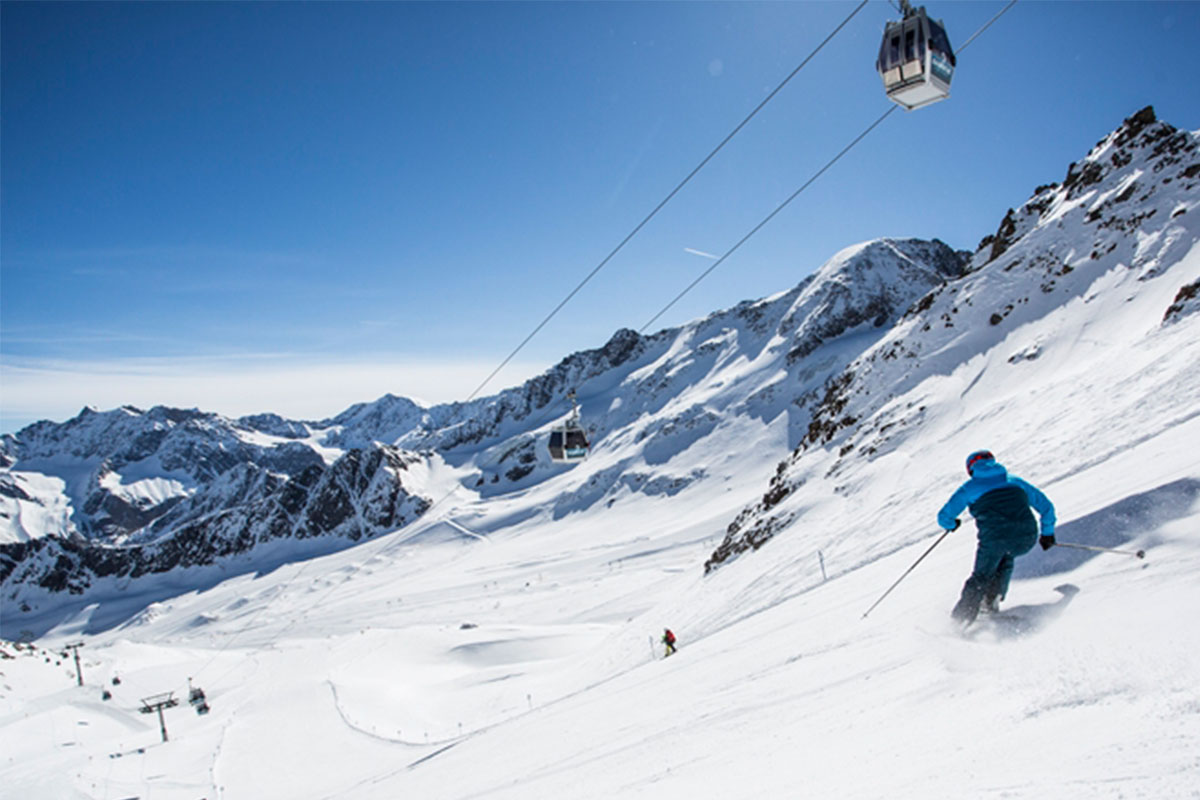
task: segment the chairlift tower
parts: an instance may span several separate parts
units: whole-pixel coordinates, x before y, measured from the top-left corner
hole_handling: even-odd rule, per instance
[[[147,714],[157,712],[160,724],[161,736],[164,743],[168,741],[168,734],[162,709],[178,706],[179,701],[175,699],[172,692],[168,692],[141,699],[143,706],[139,709],[140,713]]]
[[[84,685],[82,675],[81,662],[78,650],[80,647],[85,646],[83,642],[73,644],[65,645],[63,649],[72,651],[74,656],[74,661],[77,677],[77,685],[82,687]]]

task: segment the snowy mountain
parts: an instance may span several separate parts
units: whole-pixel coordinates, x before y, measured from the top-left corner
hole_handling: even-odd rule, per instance
[[[85,408],[77,417],[62,424],[39,422],[4,438],[0,446],[14,470],[6,476],[15,483],[26,482],[29,472],[60,480],[62,493],[75,511],[59,528],[46,530],[19,524],[12,514],[8,539],[27,539],[49,534],[61,535],[78,534],[88,538],[117,541],[144,528],[186,497],[239,464],[254,463],[274,473],[292,476],[323,463],[315,449],[285,437],[267,435],[252,427],[213,414],[157,407],[147,412],[128,406],[104,414]]]
[[[12,541],[1,547],[3,637],[37,639],[36,648],[0,647],[0,747],[4,784],[22,796],[287,798],[784,797],[1190,797],[1200,725],[1195,693],[1200,515],[1200,208],[1200,134],[1176,130],[1144,109],[1104,139],[1056,185],[1041,187],[969,255],[935,242],[876,240],[845,249],[794,289],[649,336],[621,330],[602,348],[572,355],[540,377],[486,399],[427,408],[391,395],[319,423],[128,408],[33,426],[4,441],[0,489]],[[947,620],[974,553],[970,523],[933,549],[936,510],[964,477],[962,457],[981,446],[1047,493],[1058,507],[1060,541],[1119,551],[1038,550],[1020,558],[1005,614],[962,635]],[[566,414],[575,388],[595,446],[587,460],[570,468],[549,462],[545,433]],[[192,683],[205,689],[212,711],[166,710],[167,743],[144,701],[169,690],[184,700]],[[920,557],[925,560],[867,620],[863,612]],[[666,625],[679,634],[680,652],[663,661],[657,639]],[[83,686],[61,648],[81,642]]]
[[[789,442],[807,425],[807,407],[829,375],[881,334],[920,296],[962,274],[963,257],[939,242],[880,240],[846,249],[792,291],[647,337],[621,330],[601,349],[574,354],[540,377],[491,398],[424,409],[408,400],[390,395],[317,424],[264,416],[232,420],[196,411],[124,408],[102,414],[88,409],[64,424],[38,423],[3,441],[13,487],[39,482],[60,487],[57,493],[8,497],[9,538],[22,543],[0,546],[0,577],[6,598],[27,613],[45,606],[43,592],[86,595],[99,578],[127,578],[219,564],[222,570],[260,570],[254,551],[267,545],[264,558],[277,559],[277,540],[338,539],[345,545],[405,526],[433,504],[429,472],[452,464],[464,485],[482,496],[496,496],[562,476],[545,451],[546,430],[572,387],[591,411],[587,416],[598,455],[561,489],[557,503],[564,509],[614,501],[625,492],[670,496],[706,475],[704,468],[680,474],[666,466],[673,457],[747,412],[772,420],[787,418]],[[29,526],[30,507],[60,509],[42,530]],[[336,543],[296,548],[293,557],[326,550]]]
[[[1069,381],[1090,383],[1094,391],[1074,411],[1089,415],[1096,425],[1121,426],[1131,439],[1151,437],[1200,410],[1200,368],[1170,355],[1171,366],[1157,362],[1145,372],[1128,372],[1112,362],[1105,341],[1086,353],[1068,345],[1095,324],[1089,318],[1122,318],[1122,343],[1147,347],[1169,340],[1162,328],[1196,313],[1195,245],[1199,228],[1194,213],[1200,181],[1200,157],[1196,136],[1156,120],[1148,107],[1096,145],[1082,162],[1071,165],[1062,184],[1043,186],[1018,210],[1009,210],[996,233],[983,239],[963,278],[932,291],[831,381],[798,448],[780,468],[763,500],[741,513],[706,566],[711,569],[739,553],[761,546],[800,515],[804,500],[783,501],[815,475],[805,453],[816,448],[837,451],[835,463],[824,466],[828,476],[840,473],[848,462],[875,459],[898,448],[911,432],[945,411],[935,404],[961,405],[970,391],[999,398],[1037,385],[1048,400]],[[1046,438],[1037,425],[1040,416],[1025,411],[1003,438],[1015,449],[1026,449]],[[1086,462],[1103,458],[1103,453],[1076,451],[1091,445],[1080,442],[1067,453],[1037,448],[1028,456],[1040,469],[1066,457]],[[971,376],[960,397],[938,398],[929,388],[939,377]],[[1054,376],[1042,376],[1036,363],[1053,365]]]

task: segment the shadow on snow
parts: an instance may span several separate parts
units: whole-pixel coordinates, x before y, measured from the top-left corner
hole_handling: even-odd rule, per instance
[[[1059,526],[1055,537],[1060,541],[1115,549],[1172,521],[1189,515],[1200,496],[1200,479],[1184,478],[1140,494],[1132,495],[1084,517]],[[1013,574],[1014,578],[1032,578],[1069,572],[1098,556],[1125,557],[1091,551],[1054,547],[1034,558],[1026,557],[1017,560]]]
[[[1007,608],[995,615],[981,616],[976,628],[985,628],[997,639],[1001,640],[1022,637],[1035,633],[1046,627],[1061,615],[1081,589],[1072,584],[1064,584],[1054,588],[1061,595],[1058,600],[1050,603],[1021,605]]]

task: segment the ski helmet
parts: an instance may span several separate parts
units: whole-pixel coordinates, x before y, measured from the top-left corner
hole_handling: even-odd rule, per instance
[[[995,457],[990,451],[984,450],[980,450],[972,453],[966,458],[966,468],[969,475],[971,475],[974,465],[981,461],[994,461]]]

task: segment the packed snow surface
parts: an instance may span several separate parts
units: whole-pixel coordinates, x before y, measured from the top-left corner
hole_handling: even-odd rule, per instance
[[[1060,536],[1147,551],[1147,557],[1055,551],[1026,555],[1006,605],[1017,621],[982,621],[963,637],[945,615],[972,560],[973,539],[966,529],[948,539],[865,621],[862,613],[927,546],[926,539],[850,572],[840,572],[854,550],[829,559],[830,579],[807,590],[765,575],[746,583],[750,557],[706,579],[695,568],[712,543],[698,534],[713,507],[691,514],[670,502],[613,520],[605,516],[537,525],[482,541],[467,537],[396,546],[388,540],[260,577],[239,579],[152,609],[82,648],[85,687],[75,687],[72,661],[47,665],[40,654],[5,661],[0,717],[4,782],[14,797],[276,798],[762,796],[770,794],[832,796],[1187,797],[1194,792],[1200,725],[1197,673],[1200,552],[1196,546],[1200,473],[1178,442],[1200,443],[1200,420],[1194,419],[1046,487],[1064,515]],[[186,704],[165,711],[171,741],[161,744],[156,715],[136,713],[141,698],[172,689],[184,701],[188,676],[205,689],[213,710],[199,717]],[[817,554],[778,540],[791,568],[819,573]],[[666,624],[680,636],[679,653],[664,661],[654,639]],[[877,517],[853,537],[886,535]],[[929,487],[925,507],[933,509],[941,487]],[[52,638],[63,645],[74,637],[68,627]]]

